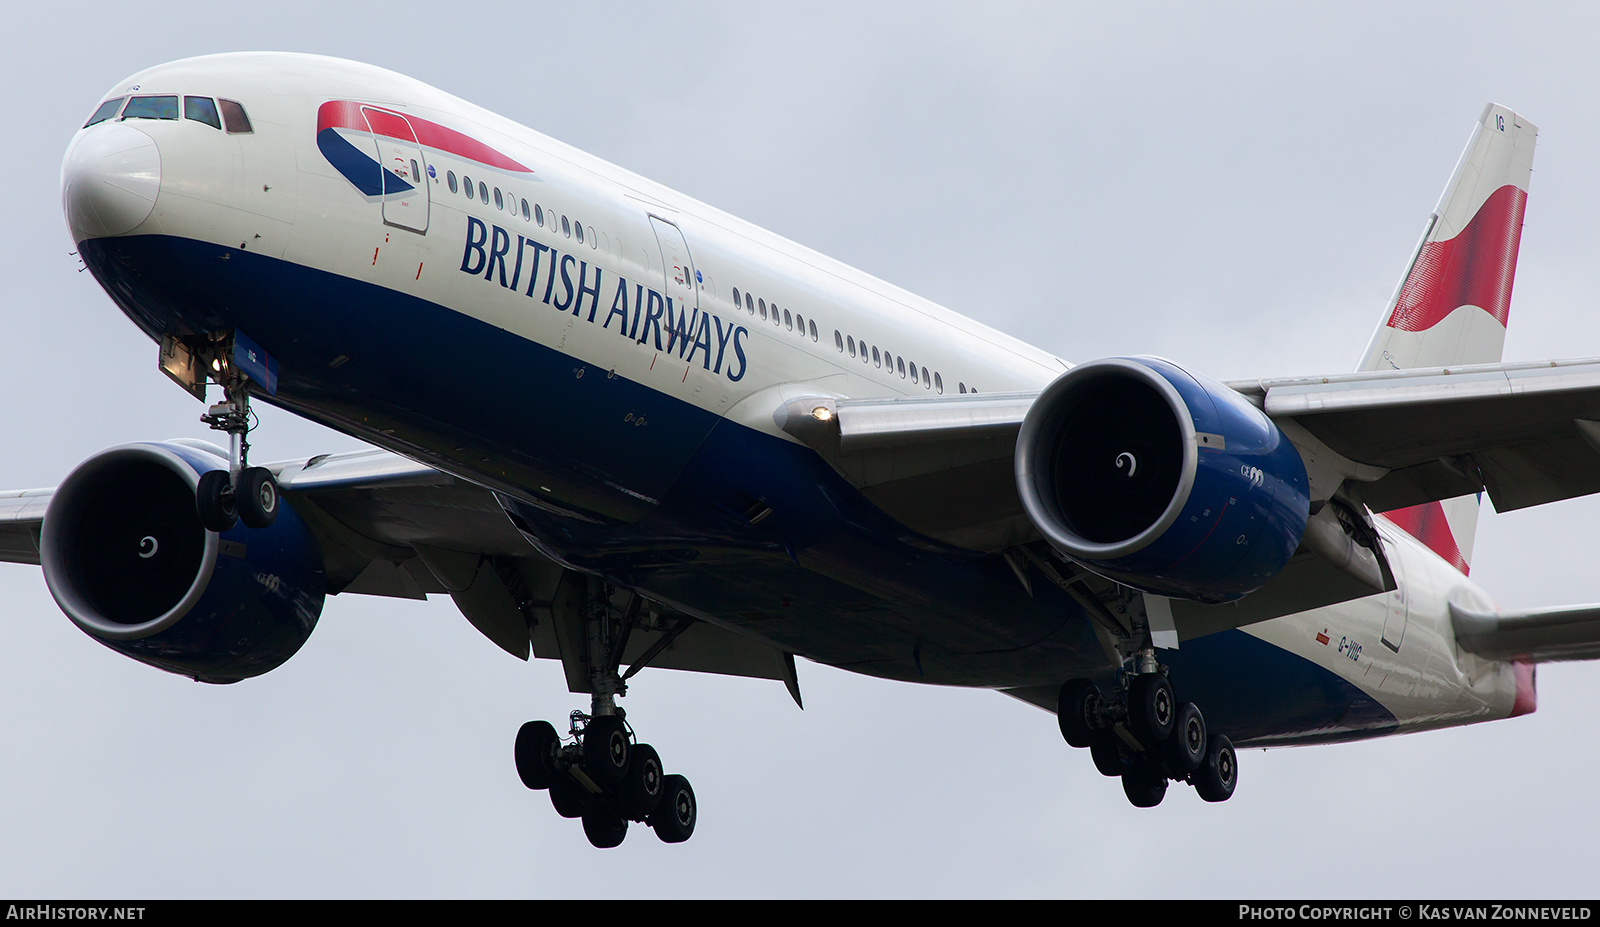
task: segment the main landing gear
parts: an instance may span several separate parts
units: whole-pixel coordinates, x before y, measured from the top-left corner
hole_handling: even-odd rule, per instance
[[[665,843],[681,843],[694,834],[698,802],[685,776],[665,774],[660,756],[650,745],[639,742],[614,698],[627,694],[625,678],[618,673],[623,652],[643,600],[634,594],[626,611],[619,615],[610,606],[611,588],[597,579],[587,579],[581,612],[591,706],[589,713],[572,711],[565,739],[547,721],[529,721],[520,728],[515,743],[515,762],[521,780],[529,789],[548,790],[553,807],[563,817],[580,818],[588,840],[597,848],[614,848],[624,840],[630,821],[647,823]],[[654,653],[649,651],[629,670],[629,676]]]
[[[693,834],[698,810],[693,790],[685,776],[664,774],[660,758],[650,745],[637,742],[620,709],[613,715],[589,715],[576,711],[571,713],[569,734],[566,742],[548,721],[529,721],[519,730],[514,750],[518,774],[528,789],[547,789],[556,812],[566,818],[580,818],[588,840],[598,848],[614,848],[625,839],[630,821],[647,823],[664,843],[684,842]]]
[[[196,503],[200,519],[206,530],[223,533],[240,521],[250,528],[265,528],[273,525],[279,509],[278,487],[270,471],[261,467],[249,467],[247,434],[252,429],[248,381],[230,367],[219,361],[217,375],[223,379],[224,401],[211,406],[201,420],[215,430],[226,432],[230,438],[230,470],[214,470],[201,475],[197,486]]]
[[[1057,718],[1064,739],[1073,747],[1087,747],[1098,771],[1107,776],[1120,777],[1128,800],[1137,807],[1154,807],[1162,801],[1170,781],[1188,782],[1208,803],[1230,799],[1237,785],[1237,757],[1232,743],[1224,734],[1208,733],[1201,711],[1191,702],[1178,702],[1169,680],[1148,652],[1133,661],[1142,671],[1134,675],[1119,674],[1119,688],[1107,693],[1087,678],[1068,681],[1061,690]]]

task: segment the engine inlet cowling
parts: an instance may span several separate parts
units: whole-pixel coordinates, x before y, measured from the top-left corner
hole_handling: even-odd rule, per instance
[[[196,510],[195,489],[201,474],[228,466],[226,461],[196,447],[171,442],[127,445],[102,452],[79,465],[53,493],[41,527],[40,554],[47,585],[59,606],[79,628],[111,649],[158,668],[206,682],[229,683],[264,673],[282,664],[304,644],[319,617],[324,597],[324,566],[313,535],[286,502],[280,505],[279,517],[269,529],[237,527],[221,535],[203,529]]]
[[[1310,510],[1305,465],[1291,442],[1266,415],[1233,390],[1159,358],[1106,358],[1074,367],[1047,387],[1032,405],[1019,433],[1015,459],[1018,490],[1027,514],[1046,540],[1073,561],[1122,584],[1164,596],[1220,603],[1253,592],[1282,569],[1298,545]]]

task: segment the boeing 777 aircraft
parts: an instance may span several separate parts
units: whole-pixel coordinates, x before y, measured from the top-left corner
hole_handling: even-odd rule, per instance
[[[796,657],[888,679],[994,689],[1057,713],[1062,735],[1145,808],[1180,781],[1209,801],[1227,800],[1238,782],[1237,746],[1338,742],[1499,719],[1533,711],[1538,662],[1600,657],[1600,606],[1504,613],[1467,576],[1482,495],[1502,512],[1600,491],[1600,360],[1500,362],[1537,129],[1504,106],[1485,108],[1355,373],[1223,383],[1155,356],[1067,362],[440,91],[385,70],[310,55],[236,54],[186,60],[136,73],[93,102],[61,168],[65,218],[85,264],[109,296],[156,344],[158,368],[199,402],[221,442],[156,441],[115,447],[86,460],[54,489],[0,494],[0,559],[39,564],[61,610],[90,637],[143,663],[210,683],[232,683],[276,669],[306,642],[329,595],[451,596],[475,628],[511,655],[559,660],[570,691],[590,698],[564,725],[530,720],[514,737],[515,770],[600,847],[620,844],[633,820],[675,843],[693,835],[697,800],[688,780],[631,728],[618,699],[645,666],[773,679],[800,701]],[[253,465],[248,444],[255,401],[273,404],[374,444],[379,450]]]

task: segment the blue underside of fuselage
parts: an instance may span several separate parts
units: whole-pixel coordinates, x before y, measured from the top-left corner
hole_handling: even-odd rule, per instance
[[[456,311],[391,289],[238,249],[161,235],[82,241],[79,252],[109,294],[150,336],[241,329],[278,359],[280,376],[274,404],[500,490],[542,547],[568,563],[815,660],[872,675],[940,684],[998,687],[1059,685],[1065,678],[1102,673],[1105,657],[1079,604],[1047,582],[1035,582],[1030,596],[1001,558],[950,548],[916,535],[884,515],[808,448],[751,429]],[[1268,739],[1344,739],[1387,732],[1395,719],[1377,703],[1331,672],[1237,630],[1190,642],[1167,655],[1180,696],[1200,703],[1211,725],[1242,743]]]

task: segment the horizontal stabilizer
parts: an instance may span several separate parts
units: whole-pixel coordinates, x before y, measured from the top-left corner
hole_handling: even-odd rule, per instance
[[[1488,659],[1530,662],[1549,662],[1600,659],[1600,605],[1585,605],[1492,614],[1470,611],[1451,603],[1450,611],[1456,638],[1462,649]]]

